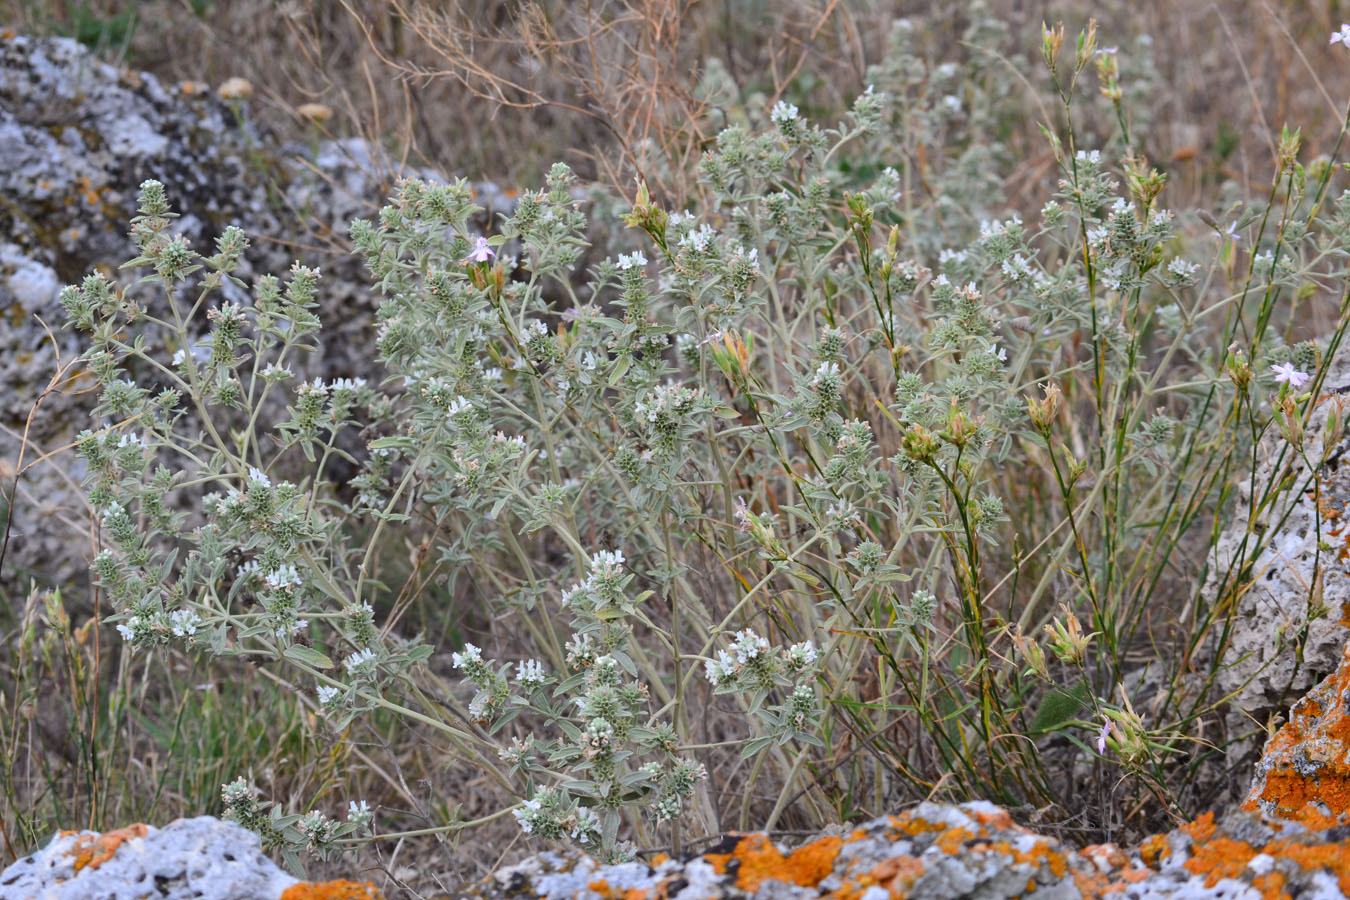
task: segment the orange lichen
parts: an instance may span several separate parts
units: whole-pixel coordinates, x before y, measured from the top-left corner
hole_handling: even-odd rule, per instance
[[[1207,841],[1212,837],[1216,829],[1213,812],[1206,812],[1191,823],[1182,826],[1180,830],[1197,841]]]
[[[1262,897],[1266,900],[1281,900],[1281,898],[1290,898],[1289,894],[1284,889],[1286,879],[1279,872],[1270,872],[1252,879],[1252,886],[1262,893]]]
[[[1350,716],[1339,699],[1350,685],[1350,646],[1346,647],[1338,670],[1315,687],[1291,709],[1289,720],[1268,742],[1264,755],[1265,774],[1253,788],[1243,806],[1250,811],[1260,811],[1319,830],[1350,823],[1350,767],[1344,763],[1350,749]]]
[[[977,811],[972,814],[974,819],[982,825],[1002,829],[1011,829],[1015,827],[1009,814],[1004,810],[1000,808],[993,812],[983,811]]]
[[[1221,880],[1227,878],[1235,878],[1245,871],[1252,858],[1259,852],[1248,843],[1220,837],[1195,845],[1190,859],[1186,860],[1185,867],[1194,874],[1205,876],[1205,887],[1212,887]]]
[[[1035,842],[1029,851],[1013,851],[1011,855],[1015,862],[1036,866],[1046,865],[1054,877],[1061,878],[1068,872],[1068,863],[1064,853],[1054,849],[1049,841],[1044,838]]]
[[[893,897],[906,896],[914,884],[926,870],[926,865],[918,858],[903,855],[886,859],[878,864],[869,872],[846,882],[829,895],[833,900],[856,900],[870,887],[876,886],[884,889]]]
[[[786,857],[762,834],[748,835],[739,842],[730,857],[738,861],[737,885],[748,892],[755,892],[764,880],[774,879],[802,886],[813,886],[830,874],[842,843],[838,836],[822,838],[799,848]],[[722,871],[726,871],[724,861]]]
[[[68,855],[74,857],[74,870],[78,872],[87,867],[96,868],[111,858],[122,844],[131,839],[145,837],[149,829],[145,824],[136,824],[98,835],[80,835],[67,851]]]
[[[1264,851],[1275,857],[1292,860],[1305,870],[1326,870],[1338,876],[1340,890],[1345,894],[1350,895],[1350,841],[1317,845],[1295,844],[1273,844]]]
[[[706,853],[702,855],[702,859],[710,865],[718,875],[725,874],[729,863],[734,854],[724,854]]]
[[[967,842],[976,836],[967,829],[958,827],[945,830],[935,841],[935,845],[946,854],[953,855],[959,852]]]
[[[1144,840],[1139,849],[1139,854],[1143,862],[1151,868],[1157,869],[1160,865],[1171,853],[1170,845],[1165,835],[1152,835]]]
[[[289,887],[282,894],[279,900],[382,900],[382,894],[370,882],[357,882],[346,880],[337,880],[324,882],[304,882]]]

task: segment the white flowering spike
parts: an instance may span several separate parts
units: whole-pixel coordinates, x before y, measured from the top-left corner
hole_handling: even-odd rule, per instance
[[[771,120],[777,125],[781,127],[797,120],[799,113],[798,108],[794,105],[781,100],[776,103],[771,112]]]
[[[547,673],[542,663],[535,658],[517,663],[516,680],[524,687],[536,687],[544,684],[547,679]]]

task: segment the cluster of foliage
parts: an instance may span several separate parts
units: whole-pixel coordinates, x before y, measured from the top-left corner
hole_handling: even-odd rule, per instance
[[[1226,513],[1230,482],[1253,477],[1266,433],[1282,433],[1277,453],[1304,460],[1305,481],[1253,485],[1268,522],[1278,524],[1338,440],[1305,447],[1302,428],[1347,321],[1344,304],[1324,345],[1290,342],[1291,303],[1342,295],[1350,236],[1350,193],[1331,198],[1332,162],[1298,163],[1298,133],[1284,133],[1267,206],[1227,211],[1227,225],[1185,236],[1162,204],[1165,180],[1133,151],[1115,52],[1099,50],[1091,28],[1065,49],[1063,29],[1046,29],[1043,50],[1060,109],[1047,133],[1060,177],[1034,224],[997,212],[1001,147],[992,141],[1008,82],[979,61],[933,73],[916,60],[906,22],[845,121],[826,129],[780,101],[761,123],[730,124],[701,159],[699,207],[672,211],[640,187],[618,230],[560,163],[488,238],[473,233],[470,187],[406,179],[376,221],[353,221],[350,233],[382,299],[374,344],[381,382],[303,380],[290,369],[318,336],[319,273],[297,263],[287,278],[235,279],[247,238],[228,228],[207,257],[176,236],[164,186],[145,182],[132,232],[153,298],[94,274],[61,296],[72,325],[88,334],[104,426],[81,435],[78,448],[107,543],[93,565],[130,653],[171,645],[275,666],[312,687],[306,698],[336,735],[358,717],[392,713],[495,781],[523,831],[619,860],[657,840],[793,821],[810,826],[930,795],[1044,806],[1119,782],[1184,812],[1201,763],[1224,750],[1212,740],[1220,651],[1236,606],[1230,601],[1273,530],[1255,530],[1241,558],[1209,572],[1205,542]],[[363,805],[341,826],[316,812],[286,816],[234,781],[222,797],[229,811],[279,846],[329,852],[375,824]],[[453,648],[454,688],[428,645],[397,626],[409,604],[450,602],[491,610],[479,644]],[[1121,130],[1107,148],[1080,147],[1074,127],[1074,89],[1092,67]],[[385,582],[385,556],[418,547],[402,589]],[[934,175],[924,147],[946,131],[961,133]],[[579,271],[597,227],[615,252]]]

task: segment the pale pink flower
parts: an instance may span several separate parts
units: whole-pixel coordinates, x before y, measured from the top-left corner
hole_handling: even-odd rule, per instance
[[[462,261],[466,263],[471,262],[487,262],[489,258],[496,256],[496,252],[489,244],[486,238],[482,236],[478,236],[471,251]]]
[[[1292,363],[1272,365],[1271,369],[1275,374],[1276,383],[1288,383],[1293,389],[1299,389],[1310,380],[1310,375],[1295,369]]]

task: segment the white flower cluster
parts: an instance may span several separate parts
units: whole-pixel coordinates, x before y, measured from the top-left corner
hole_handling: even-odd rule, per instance
[[[536,659],[531,659],[517,663],[516,674],[516,681],[523,687],[527,689],[537,688],[545,684],[548,679],[548,674],[542,662]]]
[[[705,661],[705,677],[714,688],[739,688],[762,687],[777,680],[784,674],[796,676],[818,662],[819,654],[813,642],[808,640],[793,645],[779,655],[774,654],[768,640],[749,628],[737,632],[729,652],[719,648],[716,658]]]
[[[376,664],[376,656],[371,648],[363,648],[349,655],[344,661],[344,667],[349,675],[368,675],[374,672]]]
[[[668,381],[666,385],[658,386],[634,406],[636,414],[655,424],[664,417],[678,416],[688,411],[698,395],[697,391]]]
[[[781,128],[797,121],[799,114],[798,107],[785,101],[779,100],[772,109],[770,116],[773,123]]]
[[[695,253],[706,253],[717,233],[706,223],[701,223],[697,230],[691,231],[680,239],[677,246],[683,248],[687,248]]]

